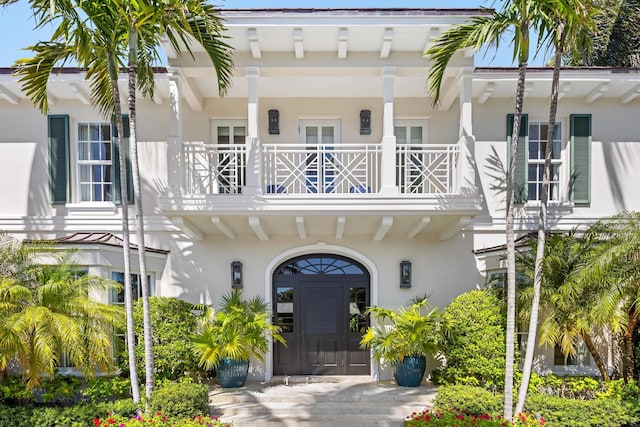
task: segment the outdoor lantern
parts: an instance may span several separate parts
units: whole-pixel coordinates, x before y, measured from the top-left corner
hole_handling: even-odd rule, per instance
[[[237,288],[239,289],[243,287],[242,278],[242,263],[239,261],[233,261],[231,264],[231,276],[232,280],[231,283],[233,288]]]
[[[371,111],[369,110],[361,110],[360,113],[360,134],[363,135],[370,135],[371,133]]]
[[[279,111],[276,109],[272,109],[268,110],[268,127],[269,125],[268,132],[270,134],[280,134],[279,127]]]
[[[411,262],[406,260],[400,261],[400,288],[411,288]]]

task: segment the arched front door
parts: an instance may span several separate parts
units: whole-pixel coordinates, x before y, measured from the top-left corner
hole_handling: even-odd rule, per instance
[[[370,356],[368,351],[360,349],[359,342],[369,324],[369,319],[364,314],[370,303],[370,277],[366,269],[355,261],[342,256],[326,254],[313,254],[294,258],[280,265],[274,272],[273,279],[274,322],[282,328],[282,334],[287,342],[287,348],[277,342],[274,346],[274,375],[368,375],[370,371]]]

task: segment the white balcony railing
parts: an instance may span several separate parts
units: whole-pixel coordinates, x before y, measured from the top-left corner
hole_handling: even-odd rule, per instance
[[[262,149],[262,163],[263,179],[266,193],[285,193],[290,194],[313,193],[374,193],[379,191],[380,185],[380,175],[381,149],[380,144],[313,144],[303,145],[263,144]]]
[[[397,158],[397,184],[401,193],[410,194],[420,193],[425,194],[450,194],[455,193],[457,187],[455,177],[456,168],[460,150],[458,145],[443,144],[439,145],[421,144],[401,144],[396,146]]]
[[[307,145],[289,144],[262,144],[256,154],[261,167],[260,185],[265,194],[327,194],[378,193],[381,187],[382,153],[382,144],[346,144],[311,144]],[[456,180],[460,147],[456,144],[400,144],[396,146],[395,159],[384,159],[394,162],[396,173],[395,182],[401,194],[454,194],[457,190]],[[190,194],[240,194],[246,183],[247,150],[245,145],[209,144],[190,142],[183,145],[185,168],[185,193]]]
[[[185,167],[185,193],[190,194],[240,194],[245,183],[246,165],[246,149],[244,145],[215,144],[207,144],[196,142],[191,142],[183,144]]]

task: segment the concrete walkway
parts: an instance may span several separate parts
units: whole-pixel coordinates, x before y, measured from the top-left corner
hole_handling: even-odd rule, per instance
[[[245,387],[237,389],[224,389],[215,385],[210,394],[210,404],[211,412],[225,422],[232,422],[235,427],[254,426],[294,426],[298,427],[317,426],[333,427],[401,426],[404,418],[414,412],[422,411],[425,407],[430,405],[436,393],[435,387],[428,385],[413,388],[399,387],[390,381],[373,382],[369,376],[358,377],[348,376],[340,377],[310,376],[302,377],[275,378],[269,383],[248,383]]]

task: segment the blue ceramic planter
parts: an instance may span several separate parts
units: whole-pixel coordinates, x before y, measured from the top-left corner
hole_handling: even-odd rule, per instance
[[[423,356],[405,356],[403,362],[396,362],[394,365],[394,375],[397,385],[405,387],[417,387],[421,384],[426,368],[426,358]]]
[[[236,388],[244,386],[247,378],[249,366],[249,361],[241,361],[225,358],[219,365],[216,370],[218,381],[221,386],[225,388]]]

